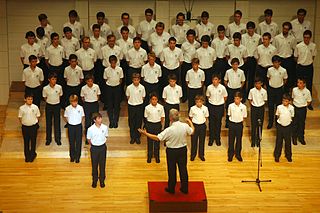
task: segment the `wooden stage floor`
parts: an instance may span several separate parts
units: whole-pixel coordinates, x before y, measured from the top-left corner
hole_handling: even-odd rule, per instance
[[[54,142],[48,147],[44,146],[45,141],[44,128],[44,113],[41,117],[37,151],[38,157],[34,163],[25,163],[23,157],[23,144],[17,118],[17,109],[22,103],[22,93],[12,91],[10,101],[7,107],[0,107],[0,112],[6,112],[5,120],[0,116],[1,137],[0,148],[0,212],[103,212],[144,213],[148,212],[148,202],[147,181],[166,181],[167,175],[164,149],[161,145],[161,163],[157,165],[154,161],[150,164],[146,164],[146,138],[142,137],[142,145],[130,145],[128,139],[128,130],[125,103],[123,106],[119,129],[111,129],[108,144],[107,173],[106,188],[91,189],[91,166],[88,151],[88,147],[84,145],[80,164],[70,163],[68,157],[68,144],[66,138],[66,130],[62,128],[62,146],[58,147]],[[320,212],[320,145],[319,141],[320,133],[320,109],[318,108],[313,111],[308,111],[306,134],[307,146],[293,146],[293,163],[288,163],[283,155],[279,163],[275,163],[272,155],[275,141],[275,129],[270,130],[264,129],[263,136],[263,166],[261,170],[261,179],[272,179],[271,183],[261,183],[263,192],[260,192],[254,183],[241,183],[241,180],[256,179],[257,159],[257,148],[251,148],[248,136],[250,122],[246,122],[243,140],[243,156],[244,162],[240,163],[235,159],[232,163],[227,162],[227,130],[223,128],[222,146],[205,147],[206,151],[206,161],[202,162],[198,158],[193,162],[188,161],[189,179],[193,181],[204,181],[208,200],[208,212]],[[186,105],[182,109],[185,116]]]

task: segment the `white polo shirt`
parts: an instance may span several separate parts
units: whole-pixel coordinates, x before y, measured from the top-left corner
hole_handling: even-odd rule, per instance
[[[60,98],[63,94],[63,91],[61,86],[57,84],[53,87],[49,86],[51,85],[49,83],[48,85],[44,87],[42,93],[44,98],[46,98],[46,103],[53,105],[59,104],[60,102]]]
[[[155,20],[152,20],[149,22],[145,20],[144,20],[142,21],[141,21],[137,27],[137,34],[142,35],[141,39],[145,41],[148,41],[150,34],[154,32],[155,31],[155,27],[157,23]]]
[[[99,86],[97,84],[93,84],[92,88],[87,85],[84,85],[81,89],[80,96],[83,97],[85,102],[92,103],[98,101],[98,98],[101,93]]]
[[[233,36],[235,32],[240,32],[238,33],[245,34],[246,32],[246,24],[242,23],[241,22],[238,26],[235,22],[231,22],[233,23],[230,23],[227,27],[225,35],[231,39],[232,39]]]
[[[193,130],[188,124],[180,122],[181,121],[175,121],[177,122],[173,122],[170,127],[167,128],[157,135],[160,141],[165,141],[166,143],[166,147],[169,148],[179,148],[187,146],[186,136],[189,135],[193,134]]]
[[[184,23],[183,24],[182,26],[181,26],[177,24],[173,25],[172,26],[170,32],[171,36],[175,37],[177,41],[177,44],[183,44],[186,40],[186,34],[187,32],[190,28],[190,26]]]
[[[247,109],[245,105],[240,102],[239,106],[234,103],[231,103],[228,108],[228,113],[229,119],[230,121],[235,123],[239,123],[243,121],[243,119],[247,117]]]
[[[44,28],[45,34],[45,35],[49,40],[51,37],[51,35],[54,31],[53,27],[51,26],[53,25],[48,24],[44,27],[40,25],[39,24],[36,28],[40,27]]]
[[[258,46],[254,54],[254,56],[257,60],[258,65],[262,66],[263,67],[267,67],[272,66],[272,57],[277,54],[277,49],[271,44],[267,47],[266,47],[262,44]]]
[[[71,105],[67,106],[64,113],[64,117],[66,117],[68,122],[68,124],[73,125],[77,125],[82,123],[82,118],[85,116],[83,108],[81,105],[77,104],[76,108]]]
[[[201,23],[197,24],[195,28],[196,34],[199,40],[201,40],[201,37],[205,35],[207,35],[211,38],[212,37],[210,36],[215,34],[215,25],[210,22],[206,23],[208,24],[203,24],[203,22],[199,22]]]
[[[284,80],[288,78],[287,72],[286,69],[280,66],[278,69],[277,69],[273,67],[268,68],[267,75],[267,76],[269,79],[269,85],[273,88],[278,88],[283,86],[284,84]]]
[[[214,62],[216,59],[216,54],[215,50],[211,47],[206,48],[200,47],[200,48],[196,50],[196,54],[195,57],[199,59],[199,67],[202,69],[208,69],[212,67]]]
[[[248,53],[247,49],[244,45],[240,44],[239,46],[235,46],[234,44],[229,44],[226,49],[225,51],[225,55],[230,57],[228,61],[228,63],[231,67],[231,60],[234,58],[238,58],[240,63],[239,62],[239,67],[243,66],[244,64],[244,58],[246,58],[248,57]]]
[[[31,55],[35,55],[37,57],[41,57],[39,56],[43,55],[41,48],[41,46],[39,44],[35,43],[32,45],[26,43],[22,45],[20,51],[20,57],[23,58],[23,63],[27,65],[30,65],[29,60],[29,56]]]
[[[200,107],[199,107],[195,105],[191,107],[189,112],[189,116],[194,124],[204,124],[206,122],[206,118],[210,117],[209,116],[209,113],[208,108],[204,105],[203,105]]]
[[[38,45],[40,45],[41,52],[40,50],[39,54],[39,57],[45,57],[46,48],[49,47],[50,43],[49,44],[49,40],[46,36],[42,36],[44,37],[40,39],[38,38],[37,37],[37,41],[36,41]]]
[[[107,23],[102,23],[104,24],[100,26],[100,36],[105,39],[108,37],[106,36],[113,34],[113,33],[110,27]],[[90,31],[90,36],[94,35],[93,34],[92,31],[92,28],[94,24],[93,23],[90,27],[89,33]],[[96,22],[95,24],[97,24]]]
[[[254,55],[254,53],[259,44],[261,38],[259,34],[255,33],[251,36],[247,33],[242,35],[241,44],[245,46],[247,48],[248,56],[249,57],[253,57]]]
[[[172,70],[177,68],[180,66],[180,62],[183,62],[183,55],[181,49],[177,47],[174,48],[174,50],[172,50],[168,47],[165,47],[160,55],[160,59],[163,63],[163,66],[168,69]]]
[[[311,93],[306,87],[302,89],[299,89],[298,87],[294,87],[292,91],[293,105],[296,107],[305,107],[309,104],[307,103],[312,101]]]
[[[41,85],[41,83],[44,79],[43,72],[41,68],[37,67],[36,66],[34,70],[32,70],[30,66],[23,70],[22,81],[26,82],[25,83],[25,86],[32,88],[35,88]]]
[[[143,66],[142,67],[141,72],[141,76],[145,82],[152,84],[160,82],[159,81],[159,79],[162,75],[162,71],[160,65],[159,65],[156,63],[152,66],[148,63]]]
[[[227,70],[225,74],[224,80],[227,81],[228,81],[227,86],[232,89],[236,89],[241,88],[241,83],[245,81],[246,79],[244,73],[244,71],[238,68],[236,71],[231,68],[232,69]]]
[[[91,49],[92,47],[93,51],[94,49],[97,56],[97,59],[103,59],[101,49],[103,47],[106,45],[107,45],[107,43],[106,39],[100,36],[97,38],[96,38],[93,36],[91,36],[90,39]]]
[[[76,50],[80,49],[80,44],[78,39],[74,37],[73,37],[70,39],[68,39],[64,37],[65,38],[62,38],[60,42],[61,42],[61,44],[64,49],[65,53],[65,57],[63,58],[68,59],[71,54],[75,54]]]
[[[283,34],[283,33],[278,34],[280,35],[275,36],[273,40],[273,44],[277,49],[278,55],[283,58],[287,58],[292,56],[297,43],[295,37],[289,34],[288,35],[286,38]]]
[[[122,51],[124,57],[126,57],[127,52],[132,48],[133,48],[133,39],[131,38],[127,38],[129,39],[125,40],[122,38],[121,38],[116,41],[116,45],[120,47]]]
[[[211,46],[214,50],[215,49],[217,57],[220,58],[224,58],[225,56],[225,50],[229,44],[230,42],[230,40],[225,36],[222,40],[218,37],[214,38],[211,44]]]
[[[168,41],[170,37],[170,35],[169,33],[164,31],[160,36],[155,32],[152,33],[149,38],[148,43],[149,47],[152,47],[152,51],[156,54],[156,57],[160,57],[160,55],[163,49],[168,46]]]
[[[290,103],[288,106],[284,106],[283,104],[277,106],[276,115],[277,116],[278,116],[277,122],[281,125],[283,126],[287,126],[291,124],[292,120],[292,119],[294,116],[294,108]]]
[[[34,104],[30,105],[25,104],[21,106],[20,105],[19,110],[18,117],[22,119],[21,120],[22,125],[28,126],[32,126],[38,123],[38,117],[40,117],[40,112],[38,107]]]
[[[187,71],[186,76],[186,80],[188,83],[188,87],[193,89],[197,89],[202,87],[202,82],[206,81],[205,80],[205,74],[203,70],[199,69],[196,71],[193,69],[191,69]]]
[[[131,25],[130,24],[127,26],[129,30],[129,38],[134,39],[132,38],[136,37],[136,32],[135,28]],[[115,35],[117,39],[120,39],[121,37],[121,28],[125,25],[122,25],[118,27],[116,32]]]
[[[137,51],[135,48],[131,48],[130,51],[129,49],[126,55],[126,60],[127,60],[130,67],[137,68],[141,68],[145,63],[148,59],[147,53],[144,49],[140,47]]]
[[[58,66],[62,65],[63,61],[64,56],[65,58],[64,48],[60,45],[59,45],[56,47],[55,48],[52,44],[46,49],[45,58],[46,59],[50,61],[48,61],[51,66]]]
[[[106,85],[114,87],[114,86],[118,86],[120,84],[120,80],[124,77],[123,75],[123,71],[121,67],[116,66],[114,69],[110,66],[106,68],[105,68],[103,77],[106,81]]]
[[[178,85],[174,85],[176,86],[172,87],[169,85],[168,85],[164,88],[163,93],[163,95],[162,95],[165,100],[166,103],[171,104],[180,104],[180,98],[181,98],[183,93],[182,92],[182,88]]]
[[[63,26],[63,28],[66,27],[70,27],[72,30],[72,35],[78,40],[79,40],[82,38],[80,37],[84,35],[84,28],[82,24],[80,22],[76,21],[75,22],[75,23],[66,22]]]
[[[206,91],[206,95],[208,98],[209,103],[216,106],[221,105],[225,103],[225,98],[227,98],[228,94],[225,87],[221,84],[217,85],[219,86],[215,86],[212,84],[208,86]]]
[[[277,35],[279,34],[279,30],[278,25],[274,22],[272,20],[270,24],[265,23],[267,22],[266,21],[262,21],[264,22],[259,23],[257,30],[257,33],[261,35],[261,36],[265,33],[267,32],[271,34],[271,39],[272,39]]]
[[[103,60],[102,62],[103,66],[108,67],[110,66],[109,57],[112,55],[116,56],[118,60],[117,61],[117,66],[120,66],[120,60],[124,59],[123,58],[123,53],[120,47],[116,45],[112,48],[109,46],[107,45],[102,48],[101,49]]]
[[[137,85],[136,87],[133,83],[129,85],[126,90],[126,95],[128,98],[128,104],[134,106],[139,105],[143,103],[143,100],[146,95],[144,86],[143,85],[139,83],[138,87]]]
[[[100,146],[105,144],[108,137],[108,127],[102,123],[100,127],[96,126],[96,124],[93,124],[92,126],[88,128],[87,135],[87,139],[90,140],[91,144],[95,146]]]
[[[154,106],[151,104],[150,104],[145,107],[144,116],[146,118],[148,122],[157,123],[161,121],[162,120],[160,119],[165,117],[164,107],[160,104],[158,103]]]
[[[181,47],[181,49],[183,53],[183,57],[185,62],[187,63],[191,63],[191,61],[194,57],[195,59],[196,51],[200,46],[200,43],[195,40],[192,44],[188,41],[184,42]]]
[[[303,35],[304,31],[313,29],[311,27],[311,22],[307,20],[303,20],[305,21],[301,24],[298,20],[297,18],[291,21],[292,27],[292,28],[291,32],[296,39],[298,43],[303,41]]]
[[[297,60],[297,64],[299,64],[305,66],[309,65],[313,63],[313,56],[314,58],[317,54],[317,51],[316,44],[312,42],[309,43],[309,45],[307,45],[303,42],[300,42],[296,47],[294,53],[294,57],[298,58]]]
[[[91,70],[94,68],[94,63],[96,62],[97,58],[96,52],[92,49],[90,48],[86,49],[82,48],[77,51],[76,52],[77,58],[78,56],[78,61],[79,65],[82,69],[82,70],[86,71]]]
[[[80,68],[77,64],[75,68],[73,68],[70,66],[66,67],[64,71],[64,77],[68,86],[76,86],[80,85],[80,80],[83,79],[84,79],[83,73],[81,67]]]
[[[267,91],[263,88],[262,87],[259,91],[255,86],[254,88],[250,89],[248,97],[248,100],[252,100],[251,105],[255,107],[259,107],[264,106],[266,101],[267,101]]]

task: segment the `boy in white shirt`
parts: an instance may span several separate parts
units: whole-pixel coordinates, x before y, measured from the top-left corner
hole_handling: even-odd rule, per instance
[[[278,106],[277,107],[276,115],[278,119],[277,120],[277,125],[276,142],[274,152],[275,162],[279,162],[279,159],[281,155],[283,144],[283,139],[285,142],[285,157],[287,158],[288,162],[292,162],[292,149],[291,145],[292,125],[292,120],[294,116],[294,108],[290,103],[290,96],[286,94],[284,94],[282,98],[282,104]]]
[[[32,104],[33,99],[33,95],[31,94],[25,94],[24,98],[25,100],[25,104],[21,106],[20,105],[18,116],[19,120],[22,125],[22,132],[24,143],[24,150],[25,162],[33,162],[37,155],[36,151],[36,147],[37,131],[39,127],[38,120],[39,116],[40,118],[40,113],[39,109],[36,105]]]
[[[97,60],[97,55],[95,51],[91,48],[90,47],[90,38],[86,36],[82,38],[82,47],[78,50],[77,50],[75,54],[77,55],[78,59],[78,63],[81,68],[82,68],[84,78],[87,74],[94,75],[95,71],[94,69],[96,60]]]
[[[77,21],[79,18],[78,14],[76,10],[70,10],[68,15],[69,17],[69,21],[64,24],[63,27],[70,27],[72,30],[72,34],[79,42],[83,38],[85,33],[84,34],[84,29],[83,25],[79,22]]]
[[[75,53],[79,48],[80,50],[80,44],[78,39],[74,37],[73,37],[72,33],[72,29],[69,27],[65,27],[63,28],[64,36],[60,42],[62,47],[63,47],[65,52],[63,60],[64,62],[64,68],[68,66],[69,62],[69,57],[71,54],[75,54]]]
[[[158,97],[156,93],[150,93],[150,104],[146,106],[144,112],[144,116],[146,120],[146,124],[145,124],[147,132],[151,133],[156,135],[160,133],[164,122],[165,117],[164,108],[161,104],[158,103]],[[156,163],[160,163],[160,158],[159,153],[160,147],[160,143],[157,141],[147,138],[147,142],[148,142],[147,146],[148,151],[147,158],[147,163],[151,163],[152,156],[156,158]]]
[[[228,137],[228,161],[231,162],[233,158],[234,154],[238,161],[242,162],[243,160],[241,156],[242,143],[243,127],[243,121],[247,116],[247,109],[245,105],[241,103],[241,101],[242,97],[240,92],[239,91],[234,94],[234,103],[230,104],[228,108],[228,115],[230,118],[230,123]],[[234,144],[234,143],[236,139],[236,144]]]
[[[297,41],[297,43],[299,43],[303,41],[303,34],[306,30],[310,30],[311,32],[311,22],[307,20],[305,20],[305,15],[306,17],[307,12],[305,9],[301,8],[297,10],[297,18],[291,21],[292,26],[292,30],[291,32],[296,39]]]
[[[172,25],[170,32],[171,36],[175,37],[177,41],[176,46],[180,48],[181,48],[182,44],[186,41],[186,34],[187,32],[190,28],[190,26],[184,23],[185,21],[185,16],[183,13],[179,12],[176,17],[176,24],[174,25]]]
[[[241,23],[242,13],[240,10],[236,10],[234,13],[234,22],[228,25],[226,31],[226,35],[230,40],[233,37],[234,33],[238,32],[242,34],[244,34],[246,31],[246,25],[243,23]]]
[[[132,40],[135,36],[136,38],[136,32],[135,28],[131,25],[129,23],[130,19],[130,15],[126,12],[121,14],[122,25],[118,27],[116,32],[115,33],[116,38],[119,39],[121,38],[121,28],[125,26],[128,27],[129,31],[129,36]]]
[[[27,38],[27,43],[26,43],[21,46],[20,53],[20,59],[22,63],[23,67],[23,69],[27,68],[30,65],[29,60],[29,56],[31,55],[35,55],[37,58],[37,63],[39,62],[38,59],[39,56],[42,55],[42,50],[40,45],[36,43],[35,42],[35,36],[34,32],[30,31],[28,31],[25,36],[26,40]]]
[[[201,161],[205,161],[204,152],[205,143],[206,131],[206,121],[209,116],[209,112],[207,107],[204,104],[205,98],[201,95],[197,95],[195,98],[195,105],[190,108],[189,116],[194,126],[194,133],[191,137],[191,155],[190,160],[193,162],[197,154],[198,144],[199,146],[199,150],[198,155],[201,160]]]
[[[101,50],[103,58],[103,64],[104,68],[106,68],[110,66],[109,62],[109,58],[111,55],[115,55],[116,56],[118,60],[117,61],[117,65],[120,66],[120,62],[123,58],[123,53],[121,48],[117,45],[116,44],[116,37],[113,35],[108,35],[107,40],[107,45],[103,46]]]
[[[40,27],[43,27],[45,31],[45,36],[49,39],[51,38],[51,34],[54,32],[53,27],[49,24],[47,15],[45,14],[39,14],[38,17],[38,19],[40,23]]]
[[[85,115],[84,116],[84,111],[82,106],[78,104],[78,96],[74,94],[72,94],[69,98],[70,105],[66,107],[64,114],[64,118],[68,125],[68,137],[70,148],[69,147],[70,162],[74,162],[79,163],[80,161],[82,145],[82,121]]]
[[[154,52],[155,53],[157,58],[156,63],[160,65],[161,65],[160,56],[160,55],[164,48],[168,46],[168,41],[170,37],[170,35],[169,33],[164,31],[165,27],[164,23],[160,22],[158,22],[155,27],[155,32],[151,33],[148,42],[148,44],[150,52]]]
[[[96,17],[97,21],[98,22],[93,24],[96,24],[100,25],[100,34],[102,38],[107,39],[107,36],[113,34],[113,33],[109,25],[105,22],[106,20],[105,13],[100,11],[101,12],[97,12]],[[92,24],[90,28],[90,31],[91,31],[91,30],[93,26],[94,25]],[[93,32],[92,32],[89,33],[91,33],[92,36]]]
[[[207,35],[208,35],[210,39],[209,42],[214,38],[215,30],[215,25],[208,21],[209,17],[209,13],[207,11],[203,11],[201,14],[201,22],[198,24],[197,24],[195,28],[197,38],[196,36],[196,38],[200,43],[202,36]]]
[[[148,7],[145,11],[145,20],[141,21],[137,27],[137,36],[141,38],[142,42],[141,47],[147,51],[148,54],[149,52],[148,42],[150,34],[154,32],[157,23],[153,18],[153,10],[149,8]]]
[[[264,15],[265,19],[263,22],[259,23],[258,30],[257,28],[257,33],[260,35],[262,35],[267,32],[271,34],[271,39],[272,41],[274,37],[279,34],[279,32],[278,25],[274,22],[272,20],[273,13],[272,9],[267,9],[264,11]]]
[[[41,52],[38,57],[39,61],[38,65],[37,66],[41,68],[43,71],[44,77],[43,86],[47,85],[48,73],[47,67],[45,61],[45,55],[46,49],[50,44],[48,37],[45,36],[45,32],[43,27],[38,27],[36,30],[36,41],[38,45],[40,45]]]

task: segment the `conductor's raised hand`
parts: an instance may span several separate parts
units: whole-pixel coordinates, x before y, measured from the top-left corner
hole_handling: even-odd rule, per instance
[[[140,128],[139,127],[138,132],[144,135],[148,134],[147,133],[146,129],[142,129]]]

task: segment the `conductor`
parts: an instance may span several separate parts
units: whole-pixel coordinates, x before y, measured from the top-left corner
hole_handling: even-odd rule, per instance
[[[180,191],[185,194],[189,193],[188,192],[188,183],[187,160],[187,148],[186,135],[192,135],[194,131],[194,127],[190,119],[187,118],[185,123],[179,121],[179,112],[175,109],[171,109],[169,112],[169,118],[171,125],[167,128],[157,135],[150,134],[145,130],[139,129],[139,132],[156,141],[164,141],[166,145],[166,153],[168,176],[168,187],[164,190],[171,194],[175,194],[176,176],[176,166],[178,165],[180,177],[181,185]]]

